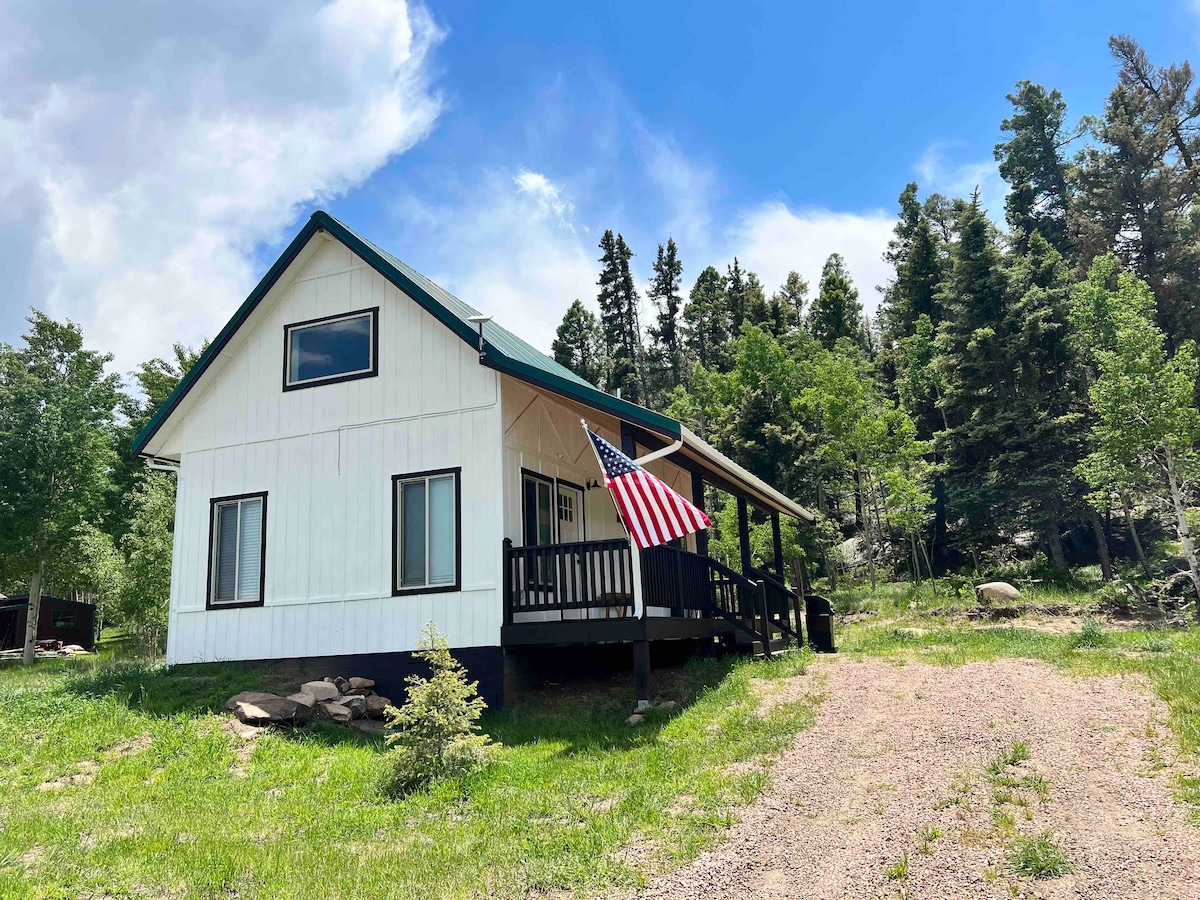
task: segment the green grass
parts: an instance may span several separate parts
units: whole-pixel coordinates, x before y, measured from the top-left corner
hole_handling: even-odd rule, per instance
[[[1026,837],[1019,840],[1007,856],[1008,867],[1013,874],[1042,879],[1068,874],[1073,870],[1073,863],[1064,851],[1052,842],[1049,831],[1035,837]]]
[[[235,691],[263,685],[264,674],[233,665],[212,665],[179,672],[96,657],[0,668],[0,896],[12,898],[171,896],[184,898],[513,897],[558,890],[592,894],[641,885],[648,876],[686,860],[720,837],[742,805],[760,794],[769,776],[760,761],[776,755],[811,721],[817,699],[777,704],[765,715],[757,715],[758,677],[777,678],[802,672],[808,655],[793,653],[772,663],[696,661],[673,675],[670,698],[684,702],[677,714],[651,713],[643,727],[626,726],[628,686],[540,697],[516,711],[485,715],[484,728],[504,745],[494,766],[468,778],[446,781],[393,803],[381,793],[383,742],[324,722],[294,733],[270,731],[251,744],[227,733],[220,703]],[[290,686],[268,677],[268,689]]]
[[[889,880],[903,880],[908,877],[910,868],[910,861],[908,853],[904,852],[901,857],[884,868],[884,877]]]

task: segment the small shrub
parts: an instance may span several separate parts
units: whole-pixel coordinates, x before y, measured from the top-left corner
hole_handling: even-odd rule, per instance
[[[1008,855],[1007,859],[1010,871],[1015,874],[1042,879],[1068,874],[1073,871],[1073,863],[1063,850],[1058,847],[1051,841],[1049,832],[1045,832],[1037,837],[1023,838]]]
[[[478,691],[478,682],[468,682],[465,670],[450,653],[447,642],[432,622],[425,626],[415,656],[427,663],[432,671],[430,679],[411,674],[407,679],[407,699],[401,708],[389,707],[387,711],[389,777],[387,787],[393,797],[409,792],[437,779],[466,775],[484,766],[495,747],[488,735],[479,733],[478,720],[486,706]]]
[[[1091,648],[1101,647],[1107,645],[1107,636],[1099,622],[1090,616],[1085,618],[1080,632],[1073,637],[1072,642],[1073,646]]]
[[[1154,653],[1163,653],[1172,652],[1175,648],[1174,644],[1169,638],[1158,636],[1160,637],[1149,637],[1145,639],[1139,644],[1137,649],[1143,652]]]

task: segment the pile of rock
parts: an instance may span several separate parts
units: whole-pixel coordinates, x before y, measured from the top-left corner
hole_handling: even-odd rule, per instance
[[[246,691],[229,698],[224,705],[243,723],[255,726],[274,724],[303,725],[316,715],[368,732],[381,732],[386,709],[391,703],[389,698],[378,695],[374,690],[375,682],[369,678],[336,676],[302,684],[297,692],[285,697],[261,691]]]

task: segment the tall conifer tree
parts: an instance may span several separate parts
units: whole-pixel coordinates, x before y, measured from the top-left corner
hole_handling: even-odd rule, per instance
[[[598,300],[600,311],[600,322],[607,358],[608,383],[607,389],[633,402],[640,402],[644,395],[640,375],[642,351],[637,311],[638,299],[629,264],[632,254],[621,235],[606,229],[599,245],[602,252]]]
[[[652,341],[653,387],[655,393],[667,394],[682,381],[684,358],[679,319],[683,299],[679,289],[683,269],[674,240],[670,237],[665,245],[659,244],[654,268],[654,276],[650,290],[650,297],[656,309],[656,322],[650,329]]]
[[[556,331],[556,335],[551,347],[554,360],[594,385],[600,386],[604,379],[602,338],[596,316],[576,298],[569,307]]]
[[[1068,230],[1068,213],[1071,201],[1071,185],[1062,149],[1080,135],[1080,129],[1070,131],[1065,127],[1066,104],[1058,90],[1050,90],[1024,79],[1007,98],[1013,106],[1013,114],[1001,122],[1001,129],[1012,135],[1008,140],[997,144],[994,151],[1001,175],[1011,188],[1006,201],[1006,218],[1012,231],[1017,252],[1024,253],[1035,230],[1066,258],[1071,252]]]
[[[725,280],[714,266],[708,266],[699,275],[689,295],[689,301],[682,312],[684,345],[690,358],[706,369],[712,371],[726,371],[731,363],[730,340],[730,325],[725,298]]]
[[[808,321],[809,332],[827,349],[832,349],[839,339],[848,338],[862,342],[863,309],[858,299],[858,291],[854,286],[840,254],[834,253],[827,260],[823,268],[818,295],[811,305]]]

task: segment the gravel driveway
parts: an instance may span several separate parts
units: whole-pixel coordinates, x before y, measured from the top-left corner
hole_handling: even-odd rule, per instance
[[[839,659],[823,661],[780,687],[785,694],[827,693],[814,727],[802,733],[774,770],[774,786],[742,815],[727,841],[681,870],[653,881],[642,896],[657,898],[1014,898],[1200,898],[1200,828],[1188,824],[1188,809],[1171,798],[1172,780],[1179,771],[1174,737],[1166,724],[1167,709],[1139,678],[1073,678],[1035,661],[1007,660],[950,667]],[[1023,837],[1046,833],[1074,864],[1071,874],[1039,879],[1011,874],[1007,856]]]

